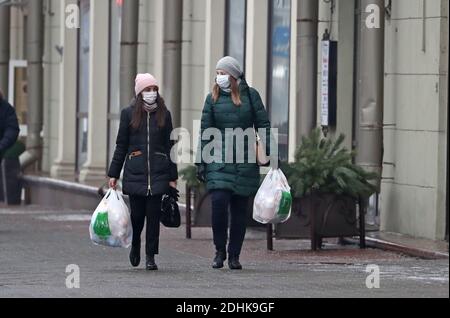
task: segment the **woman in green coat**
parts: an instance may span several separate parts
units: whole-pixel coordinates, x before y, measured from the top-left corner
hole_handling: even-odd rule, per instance
[[[266,139],[270,136],[270,124],[266,110],[259,94],[255,89],[249,87],[244,78],[243,73],[238,61],[231,57],[224,57],[218,63],[216,68],[217,72],[216,82],[212,92],[207,96],[202,114],[201,129],[201,149],[202,159],[198,167],[199,178],[204,179],[211,195],[212,205],[212,226],[216,255],[213,262],[213,268],[222,268],[228,252],[228,264],[231,269],[242,269],[239,259],[246,231],[247,210],[249,198],[257,193],[260,183],[260,174],[259,167],[255,160],[254,142],[250,138],[244,139],[243,144],[238,144],[234,138],[226,148],[230,130],[235,132],[257,129],[261,134],[261,129],[265,129]],[[220,134],[221,139],[219,145],[214,138],[205,138],[205,133],[212,128]],[[209,150],[215,141],[217,153],[213,153],[214,160],[206,160],[205,155],[210,153]],[[229,242],[227,249],[228,224],[230,223]],[[231,223],[228,222],[228,211],[230,207]],[[267,143],[267,154],[269,149],[269,143]]]

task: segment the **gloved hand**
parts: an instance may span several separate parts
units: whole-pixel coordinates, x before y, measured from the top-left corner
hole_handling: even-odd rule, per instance
[[[197,165],[197,174],[196,176],[198,180],[202,183],[206,183],[206,168],[204,164],[200,164],[202,165]]]
[[[179,197],[179,190],[175,188],[171,187],[170,186],[167,194],[171,197],[175,199],[175,201],[178,201]]]

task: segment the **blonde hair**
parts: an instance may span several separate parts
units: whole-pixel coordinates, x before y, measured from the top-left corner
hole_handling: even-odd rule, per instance
[[[240,95],[239,86],[236,79],[234,77],[230,76],[231,90],[231,94],[232,100],[235,106],[241,106],[242,102],[241,101]],[[220,88],[218,84],[216,83],[213,88],[212,95],[213,101],[216,103],[219,98],[220,94]]]

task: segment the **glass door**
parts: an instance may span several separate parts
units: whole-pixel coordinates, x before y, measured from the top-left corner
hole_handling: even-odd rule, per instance
[[[108,154],[107,163],[109,168],[115,148],[117,133],[119,128],[121,107],[120,102],[120,52],[121,30],[122,1],[112,0],[110,2],[110,24],[109,45],[110,49],[109,82],[109,92],[108,115]],[[122,105],[122,107],[126,107],[128,105]]]
[[[279,158],[283,161],[288,161],[288,148],[289,140],[288,136],[289,128],[289,102],[290,80],[290,47],[291,25],[291,0],[271,0],[269,6],[269,31],[268,92],[268,106],[272,127],[278,128]]]
[[[89,75],[90,37],[90,0],[79,0],[80,12],[80,27],[78,35],[78,64],[77,107],[77,131],[76,154],[76,171],[79,172],[82,166],[87,160],[88,129],[89,109]]]
[[[226,5],[225,51],[225,55],[231,56],[237,59],[245,72],[246,44],[247,0],[227,0]]]

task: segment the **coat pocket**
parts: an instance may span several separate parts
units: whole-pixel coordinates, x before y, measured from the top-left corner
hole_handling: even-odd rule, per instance
[[[156,157],[157,156],[161,156],[167,159],[168,159],[168,155],[164,153],[160,152],[155,152]]]
[[[152,170],[157,173],[163,172],[167,172],[169,168],[170,162],[170,160],[167,154],[160,152],[155,152],[153,156],[153,159],[151,165],[153,168]]]
[[[145,158],[144,154],[141,150],[137,149],[136,150],[129,152],[127,156],[127,160],[125,166],[125,173],[130,173],[128,174],[136,175],[145,174],[146,172]]]

